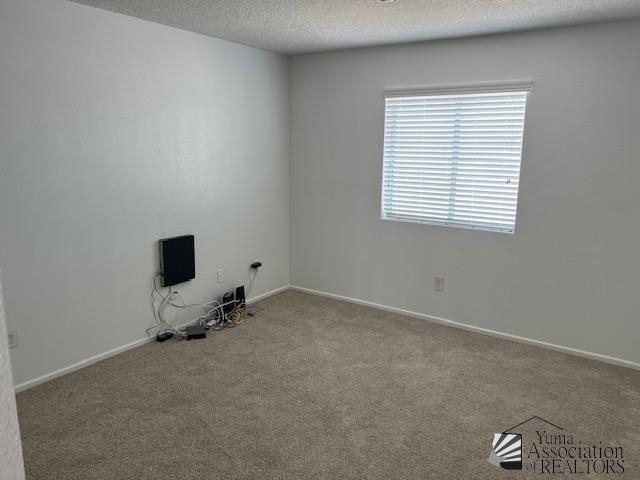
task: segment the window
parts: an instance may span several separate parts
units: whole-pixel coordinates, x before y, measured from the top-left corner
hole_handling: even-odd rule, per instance
[[[427,93],[386,93],[385,98],[385,117],[382,195],[382,219],[451,226],[514,233],[515,227],[526,102],[530,85],[515,85],[508,87],[438,91]]]

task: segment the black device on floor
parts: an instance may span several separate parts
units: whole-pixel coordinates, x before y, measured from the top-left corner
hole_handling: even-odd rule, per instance
[[[228,292],[224,294],[223,299],[223,310],[225,314],[230,314],[235,309],[234,300],[235,300],[233,292]]]
[[[235,298],[236,306],[237,308],[241,308],[245,306],[246,302],[244,285],[237,287],[235,293]]]
[[[206,328],[201,325],[190,326],[186,327],[186,338],[189,340],[206,338]]]
[[[195,266],[194,235],[185,235],[183,236],[174,237],[159,240],[160,256],[160,271],[162,275],[162,285],[166,287],[178,284],[195,278]]]
[[[162,332],[157,334],[156,339],[159,342],[163,342],[168,340],[174,337],[174,334],[171,332],[166,331],[168,332]]]

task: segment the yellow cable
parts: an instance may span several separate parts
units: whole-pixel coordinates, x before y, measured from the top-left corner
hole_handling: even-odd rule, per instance
[[[238,307],[231,313],[230,317],[233,322],[237,325],[241,324],[243,320],[243,316],[245,312],[245,308],[243,307]]]

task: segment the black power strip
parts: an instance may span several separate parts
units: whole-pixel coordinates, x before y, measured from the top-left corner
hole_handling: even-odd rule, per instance
[[[188,326],[186,329],[186,338],[189,340],[206,338],[206,328],[201,325],[196,325],[192,326]]]
[[[174,334],[171,332],[165,331],[167,332],[162,332],[157,334],[156,339],[159,342],[163,342],[168,340],[174,337]]]

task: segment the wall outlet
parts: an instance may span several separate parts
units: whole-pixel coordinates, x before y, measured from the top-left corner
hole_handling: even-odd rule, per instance
[[[8,333],[8,338],[9,348],[14,348],[18,346],[18,340],[17,331],[11,329]]]
[[[220,284],[224,283],[224,269],[218,269],[217,272],[217,280],[218,284]]]
[[[444,292],[445,284],[445,278],[441,276],[435,276],[434,283],[434,290],[440,292]]]

